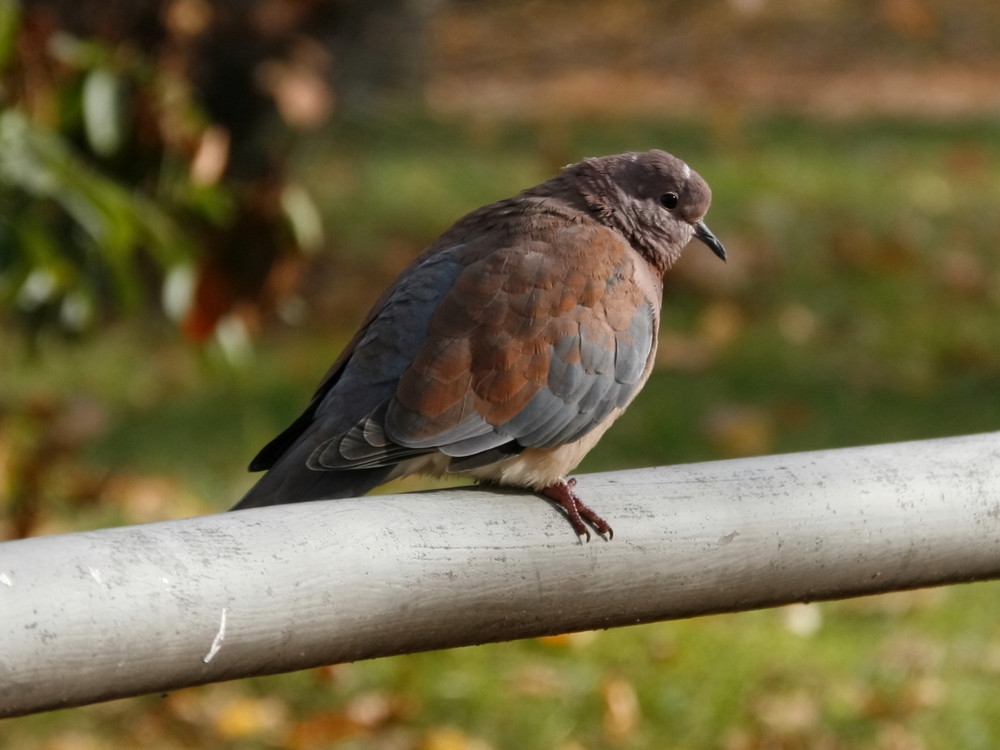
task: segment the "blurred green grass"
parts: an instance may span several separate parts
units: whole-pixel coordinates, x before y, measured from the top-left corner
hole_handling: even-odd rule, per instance
[[[589,155],[661,146],[688,160],[712,184],[716,199],[706,220],[730,251],[727,266],[694,245],[667,281],[660,366],[640,398],[580,468],[589,471],[932,437],[997,429],[1000,424],[1000,214],[1000,129],[994,120],[821,122],[795,117],[675,123],[649,120],[484,124],[401,116],[390,122],[341,125],[303,148],[298,168],[323,206],[332,244],[311,282],[317,311],[301,328],[269,330],[247,364],[226,363],[216,352],[194,352],[155,323],[116,327],[81,345],[43,340],[40,353],[7,356],[0,403],[86,398],[107,411],[107,428],[83,448],[79,463],[101,476],[169,477],[170,485],[152,504],[96,502],[77,509],[56,490],[42,531],[56,531],[223,510],[253,481],[242,469],[258,447],[295,416],[380,287],[403,263],[462,213],[542,180],[562,164]],[[17,720],[0,725],[0,746],[11,748],[128,746],[154,735],[159,747],[682,748],[994,748],[1000,741],[995,685],[1000,666],[1000,600],[996,583],[813,606],[816,630],[796,624],[794,610],[776,610],[638,627],[555,641],[532,641],[405,657],[228,684]],[[3,349],[16,354],[19,342],[4,334]]]

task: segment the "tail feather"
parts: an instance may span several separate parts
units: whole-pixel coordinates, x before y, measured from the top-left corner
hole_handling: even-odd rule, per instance
[[[317,470],[307,468],[304,458],[296,456],[297,451],[293,449],[280,458],[277,462],[246,494],[231,510],[238,510],[280,504],[326,499],[335,499],[361,496],[390,479],[395,466],[380,467],[367,469]]]

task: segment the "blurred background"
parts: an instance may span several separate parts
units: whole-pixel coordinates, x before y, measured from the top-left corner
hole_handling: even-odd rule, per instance
[[[704,0],[110,0],[0,0],[0,539],[215,513],[229,507],[254,480],[244,469],[256,450],[294,418],[377,294],[412,257],[461,214],[546,179],[563,165],[587,156],[660,147],[688,160],[712,185],[716,199],[706,220],[730,252],[726,266],[695,245],[667,278],[659,365],[642,395],[580,468],[595,471],[972,433],[1000,428],[1000,6],[990,0]],[[217,685],[0,723],[0,748],[391,748],[429,750],[656,748],[784,749],[789,748],[995,748],[1000,742],[1000,587],[980,584],[393,658]],[[413,479],[391,490],[428,486]]]

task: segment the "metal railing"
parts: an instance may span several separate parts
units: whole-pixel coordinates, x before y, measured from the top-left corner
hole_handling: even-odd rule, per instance
[[[530,494],[472,488],[289,505],[181,520],[0,543],[0,716],[12,716],[212,682],[388,655],[777,605],[1000,577],[1000,432],[974,436],[579,476],[578,492],[615,527],[615,540],[580,544],[559,511]]]

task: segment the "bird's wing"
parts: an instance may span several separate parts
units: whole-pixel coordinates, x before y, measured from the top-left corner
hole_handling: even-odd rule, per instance
[[[463,268],[444,289],[416,272],[369,326],[332,394],[341,402],[344,385],[367,377],[381,400],[348,428],[318,447],[309,463],[314,468],[367,468],[386,465],[438,449],[464,470],[528,447],[546,448],[576,441],[630,401],[645,378],[654,347],[656,323],[655,301],[647,298],[635,282],[635,256],[617,234],[595,225],[577,223],[564,225],[534,241],[511,240],[505,248],[462,248]],[[354,373],[355,360],[371,360]]]
[[[307,435],[317,444],[339,438],[354,428],[370,423],[393,395],[401,375],[420,349],[430,317],[463,268],[460,244],[420,258],[376,301],[362,326],[326,374],[306,410],[285,430],[266,445],[250,464],[250,471],[270,469],[293,446]]]

